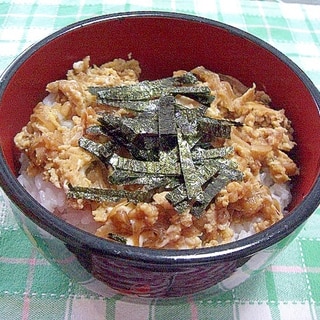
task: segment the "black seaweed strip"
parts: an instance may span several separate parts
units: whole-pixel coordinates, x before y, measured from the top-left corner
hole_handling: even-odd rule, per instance
[[[195,166],[192,160],[191,151],[187,141],[184,140],[182,135],[181,130],[177,130],[178,145],[179,149],[180,160],[181,170],[183,174],[184,182],[187,192],[188,199],[191,201],[203,201],[203,195],[201,179],[199,179],[198,171],[197,171]]]
[[[113,202],[118,201],[122,199],[126,199],[135,203],[140,202],[150,202],[155,192],[134,191],[118,190],[110,189],[78,187],[73,187],[69,185],[69,190],[67,193],[67,198],[85,199],[100,202],[109,201]]]
[[[208,184],[204,190],[204,199],[203,201],[194,203],[194,204],[191,209],[191,214],[199,218],[202,214],[204,210],[205,211],[214,198],[227,184],[230,180],[230,179],[224,176],[220,175],[219,175],[215,177],[214,177],[210,183]]]
[[[160,174],[170,176],[181,176],[181,169],[179,163],[172,164],[171,162],[166,163],[154,161],[142,161],[134,159],[125,158],[120,156],[114,153],[109,160],[109,163],[115,168],[135,172],[153,174]]]
[[[84,137],[81,137],[78,142],[80,147],[84,149],[99,158],[101,161],[105,162],[113,154],[115,149],[115,145],[113,143],[109,142],[108,142],[104,144],[98,143]]]

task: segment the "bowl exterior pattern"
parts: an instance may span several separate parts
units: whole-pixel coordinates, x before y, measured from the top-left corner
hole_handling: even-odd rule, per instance
[[[201,291],[207,289],[228,277],[236,270],[236,261],[229,261],[222,263],[213,263],[208,266],[199,266],[183,268],[175,267],[171,268],[158,266],[151,266],[147,267],[130,265],[127,261],[119,261],[99,256],[92,256],[92,272],[96,278],[100,280],[119,292],[128,295],[135,295],[154,298],[157,297],[163,298],[174,297],[179,297]]]
[[[107,257],[95,254],[85,249],[81,250],[77,247],[73,247],[60,240],[41,228],[19,210],[15,205],[11,204],[14,215],[18,223],[29,239],[46,259],[69,277],[89,290],[106,297],[110,297],[119,294],[125,297],[137,297],[148,300],[153,298],[162,299],[183,297],[187,295],[211,295],[219,294],[232,289],[239,285],[253,275],[266,268],[278,254],[296,235],[292,234],[276,244],[253,255],[234,260],[203,265],[186,267],[173,266],[149,265],[132,261]]]

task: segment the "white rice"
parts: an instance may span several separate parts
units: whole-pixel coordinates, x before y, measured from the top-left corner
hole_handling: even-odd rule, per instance
[[[280,184],[278,183],[274,183],[274,182],[269,172],[269,170],[265,169],[264,169],[260,175],[260,180],[262,184],[267,186],[270,190],[273,199],[277,200],[279,202],[281,209],[281,210],[285,215],[286,211],[285,208],[289,205],[292,200],[292,195],[290,189],[290,184],[289,182]]]
[[[94,234],[96,230],[102,225],[94,221],[91,211],[75,209],[67,205],[67,199],[64,190],[56,187],[50,182],[44,181],[41,174],[36,175],[35,177],[31,177],[26,173],[25,168],[27,167],[28,161],[25,155],[22,155],[20,160],[21,162],[21,172],[17,179],[23,187],[29,192],[31,196],[50,212],[60,217],[67,222],[79,228]]]

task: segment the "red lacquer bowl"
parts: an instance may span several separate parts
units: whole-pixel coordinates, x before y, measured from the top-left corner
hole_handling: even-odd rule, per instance
[[[134,12],[101,16],[78,22],[52,34],[24,52],[9,66],[0,79],[0,139],[1,143],[0,170],[1,185],[11,201],[16,218],[49,261],[55,264],[75,281],[94,291],[106,296],[121,294],[139,299],[179,297],[194,294],[214,294],[233,288],[267,266],[272,260],[296,235],[298,230],[318,206],[320,197],[319,165],[320,153],[320,122],[319,113],[320,97],[319,92],[302,70],[280,52],[266,43],[251,35],[235,28],[215,21],[188,15],[159,12]],[[260,233],[239,241],[213,248],[190,250],[154,250],[127,246],[102,239],[73,227],[51,214],[34,200],[16,180],[19,166],[17,151],[14,146],[13,138],[27,122],[34,106],[46,96],[45,88],[47,83],[65,77],[66,70],[70,69],[73,63],[90,54],[92,63],[97,65],[115,58],[127,58],[129,53],[141,63],[143,79],[153,79],[172,75],[172,70],[183,69],[188,70],[200,65],[220,73],[232,75],[250,87],[254,81],[258,88],[266,91],[272,98],[273,106],[284,108],[295,130],[295,139],[298,145],[295,156],[301,170],[293,189],[293,199],[290,209],[290,214],[277,224]]]

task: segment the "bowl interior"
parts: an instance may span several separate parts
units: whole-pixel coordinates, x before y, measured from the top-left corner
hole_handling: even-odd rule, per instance
[[[306,76],[290,61],[274,49],[257,39],[231,27],[201,19],[193,19],[175,15],[147,14],[140,16],[128,14],[119,17],[109,16],[87,21],[56,33],[29,49],[28,53],[19,57],[9,69],[2,81],[8,84],[1,89],[2,95],[0,107],[1,119],[0,124],[1,144],[5,158],[12,172],[17,175],[18,166],[18,155],[13,143],[13,138],[27,122],[34,106],[46,96],[45,88],[47,83],[65,77],[66,71],[71,68],[73,63],[90,54],[92,64],[100,64],[115,58],[127,58],[129,54],[140,62],[143,79],[153,79],[171,75],[173,70],[182,69],[188,70],[200,65],[217,72],[234,76],[248,86],[256,83],[257,87],[266,91],[272,98],[274,108],[284,108],[295,129],[294,137],[298,145],[295,155],[301,169],[301,174],[295,183],[292,208],[299,204],[313,186],[319,174],[320,147],[318,134],[320,130],[319,112],[317,108],[319,94]]]

